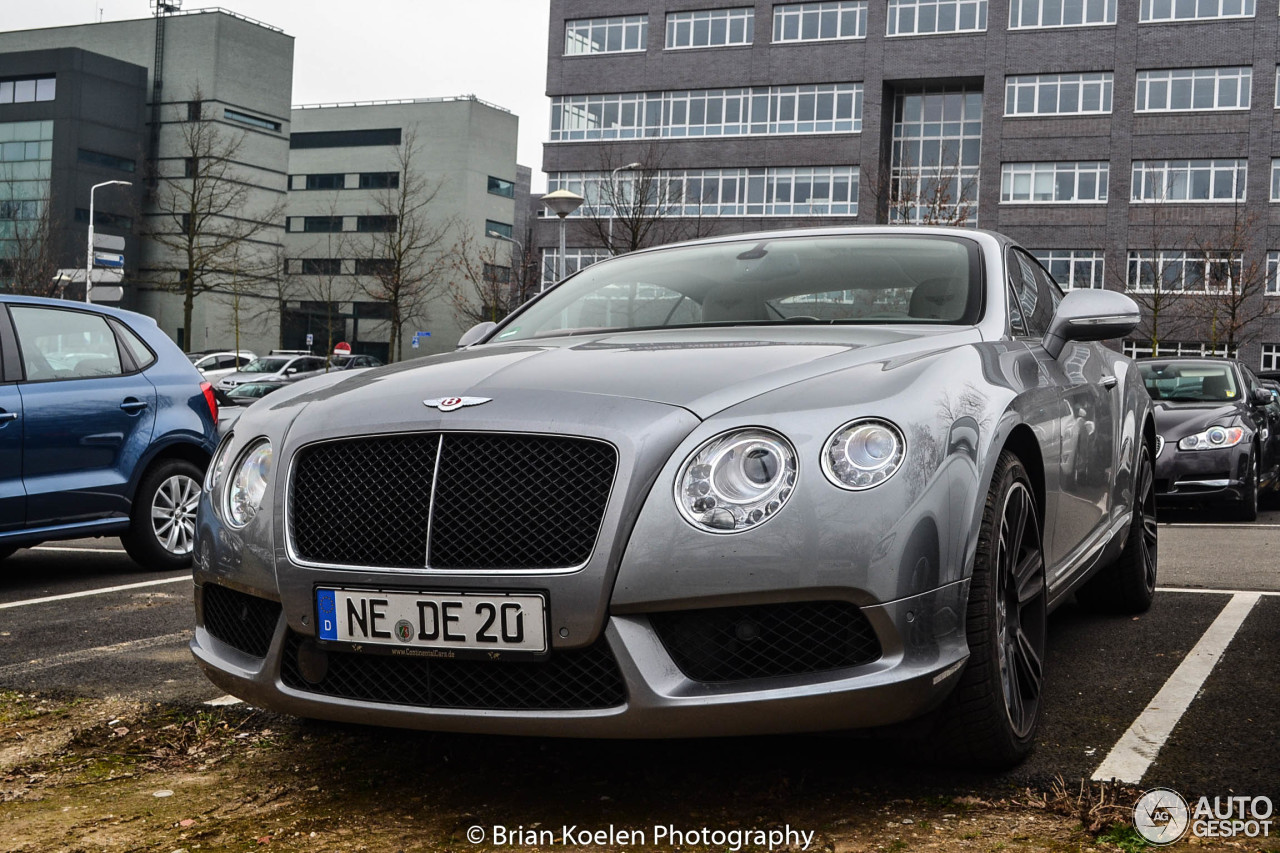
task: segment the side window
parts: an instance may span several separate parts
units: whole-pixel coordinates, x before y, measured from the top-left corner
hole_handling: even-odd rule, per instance
[[[122,362],[115,335],[103,316],[76,311],[14,305],[10,310],[22,355],[22,361],[28,381],[91,378],[123,375]]]
[[[155,362],[156,356],[142,340],[125,325],[113,322],[113,326],[115,327],[129,352],[138,370],[145,369]]]
[[[1010,280],[1007,289],[1007,296],[1009,308],[1009,322],[1011,334],[1017,337],[1025,337],[1027,333],[1014,283]]]
[[[1064,297],[1064,293],[1052,276],[1037,260],[1030,256],[1021,253],[1019,257],[1027,257],[1028,261],[1033,267],[1041,295],[1041,299],[1050,307],[1050,320]]]
[[[1011,249],[1008,263],[1010,280],[1028,337],[1041,337],[1047,333],[1055,305],[1049,292],[1038,276],[1039,266],[1034,260],[1019,250]]]
[[[251,363],[254,359],[244,356],[240,356],[238,359],[238,366],[242,368],[243,367]]]

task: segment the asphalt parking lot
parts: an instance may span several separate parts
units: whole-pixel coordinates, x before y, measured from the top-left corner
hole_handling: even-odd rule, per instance
[[[1237,524],[1196,513],[1167,518],[1161,527],[1160,590],[1150,612],[1138,618],[1097,616],[1068,603],[1051,618],[1044,714],[1037,751],[1027,763],[991,784],[1044,784],[1053,779],[1116,778],[1142,787],[1167,786],[1189,796],[1265,795],[1280,800],[1280,701],[1280,559],[1280,511],[1272,510],[1252,524]],[[192,603],[189,577],[142,573],[119,549],[116,540],[84,540],[21,551],[5,562],[0,589],[0,690],[53,692],[94,697],[117,695],[153,702],[206,702],[221,695],[198,671],[187,650]],[[866,755],[866,772],[908,788],[932,785],[871,742],[857,749]],[[764,759],[790,762],[797,751],[826,752],[827,746],[797,747],[794,739],[771,739],[757,745]],[[557,746],[567,764],[606,749],[624,754],[634,747],[565,741]]]

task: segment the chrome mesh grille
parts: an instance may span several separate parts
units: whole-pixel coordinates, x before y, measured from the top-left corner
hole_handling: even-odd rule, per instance
[[[463,570],[563,568],[586,562],[593,549],[616,470],[616,451],[607,443],[572,437],[477,433],[422,433],[324,442],[302,448],[295,459],[289,499],[289,522],[293,549],[301,560],[318,564],[417,569],[429,563],[432,568]]]

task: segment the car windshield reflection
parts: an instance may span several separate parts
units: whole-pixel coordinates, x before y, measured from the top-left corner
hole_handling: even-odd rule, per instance
[[[1147,391],[1153,400],[1161,400],[1173,402],[1231,402],[1237,400],[1240,396],[1234,372],[1226,364],[1218,365],[1201,362],[1175,362],[1161,363],[1143,363],[1139,365]]]

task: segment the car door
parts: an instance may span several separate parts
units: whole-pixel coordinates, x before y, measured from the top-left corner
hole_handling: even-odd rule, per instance
[[[22,527],[25,522],[25,491],[22,480],[23,414],[22,398],[17,386],[19,375],[17,350],[3,305],[0,305],[0,531],[10,530]]]
[[[1259,460],[1259,470],[1264,481],[1275,478],[1277,465],[1280,464],[1280,406],[1273,401],[1262,403],[1256,402],[1257,396],[1264,391],[1269,392],[1261,385],[1256,376],[1249,368],[1241,364],[1241,371],[1244,377],[1248,403],[1254,420],[1258,427],[1261,456]]]
[[[27,527],[37,527],[128,516],[128,487],[136,467],[148,447],[155,422],[157,395],[153,384],[136,368],[132,356],[121,345],[104,316],[81,310],[14,304],[9,307],[24,377],[18,384],[23,406],[23,479],[27,497]]]
[[[1104,348],[1095,343],[1069,342],[1057,359],[1052,359],[1039,347],[1044,368],[1060,391],[1059,404],[1061,449],[1057,467],[1059,498],[1053,511],[1049,566],[1065,566],[1080,547],[1085,545],[1106,528],[1111,507],[1111,480],[1114,470],[1117,392],[1113,365]],[[1037,340],[1042,340],[1062,295],[1056,283],[1032,256],[1016,248],[1011,268],[1016,267],[1022,288],[1020,303],[1030,334]],[[1051,586],[1061,578],[1050,577]]]

